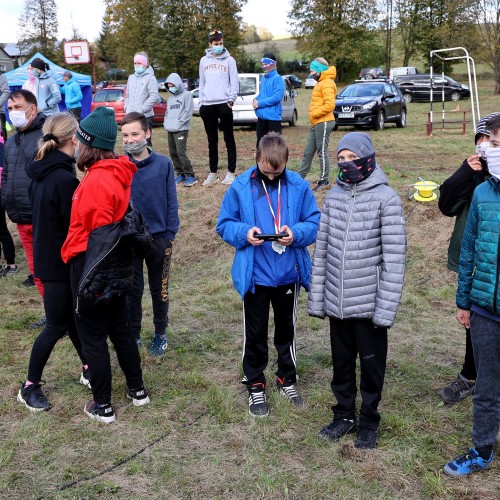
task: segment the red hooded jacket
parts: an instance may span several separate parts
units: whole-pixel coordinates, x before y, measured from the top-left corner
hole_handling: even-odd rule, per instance
[[[81,182],[75,192],[73,198],[69,231],[61,251],[63,261],[67,263],[78,254],[86,251],[89,235],[96,228],[119,221],[123,218],[129,204],[130,199],[132,178],[137,169],[135,165],[126,157],[120,157],[117,159],[101,160],[92,165],[86,172]]]

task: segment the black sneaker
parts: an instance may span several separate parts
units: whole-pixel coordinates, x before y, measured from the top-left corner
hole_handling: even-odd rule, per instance
[[[17,265],[4,265],[0,267],[0,278],[2,278],[17,273],[19,269]]]
[[[334,441],[338,440],[345,435],[355,432],[356,428],[356,421],[353,419],[335,419],[320,431],[319,436]]]
[[[375,449],[377,446],[377,439],[378,433],[374,430],[366,428],[360,428],[354,446],[359,449]]]
[[[91,399],[84,407],[84,412],[91,418],[108,424],[114,422],[116,418],[112,407],[110,403],[100,406]]]
[[[37,329],[45,327],[47,321],[45,316],[44,316],[39,320],[35,321],[29,324],[28,327],[30,329]]]
[[[51,406],[48,400],[44,394],[41,387],[45,382],[41,382],[36,384],[31,384],[27,386],[23,382],[17,396],[17,400],[25,405],[27,409],[33,412],[45,411],[49,410]]]
[[[131,389],[127,388],[126,394],[127,398],[131,399],[134,406],[141,406],[150,403],[150,399],[144,387],[141,387],[137,389]]]
[[[316,184],[312,189],[312,191],[317,191],[323,188],[328,187],[330,183],[329,182],[328,180],[321,180],[316,183]]]
[[[296,389],[294,384],[290,383],[286,378],[281,378],[277,377],[276,382],[277,387],[280,395],[286,398],[295,406],[300,407],[304,405],[304,401],[299,395]]]
[[[441,397],[444,402],[450,404],[454,404],[464,399],[473,394],[474,390],[475,382],[467,379],[460,374],[459,374],[455,380],[443,388],[438,391],[438,395]]]
[[[35,283],[33,274],[29,274],[26,279],[22,282],[22,285],[26,287],[33,287],[36,285]]]
[[[264,417],[269,415],[269,409],[265,393],[265,384],[261,383],[254,383],[256,384],[248,385],[247,387],[249,394],[249,411],[250,415],[257,417]]]
[[[83,369],[82,367],[81,377],[80,375],[79,383],[83,385],[89,389],[91,389],[90,377],[90,373],[88,369]]]

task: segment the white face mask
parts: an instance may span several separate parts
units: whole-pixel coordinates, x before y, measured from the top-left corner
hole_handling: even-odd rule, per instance
[[[489,148],[490,148],[490,142],[488,141],[483,141],[482,143],[476,146],[476,154],[480,155],[481,158],[485,160],[486,160],[486,149]]]
[[[10,111],[9,113],[9,117],[12,123],[16,128],[23,129],[28,125],[29,119],[30,118],[26,118],[26,112],[29,108],[25,109],[27,110],[20,110]]]
[[[488,166],[488,170],[490,174],[500,180],[500,148],[495,148],[489,147],[485,150],[486,152],[486,159]]]

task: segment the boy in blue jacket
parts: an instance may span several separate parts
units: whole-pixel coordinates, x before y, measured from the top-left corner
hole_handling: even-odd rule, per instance
[[[490,147],[484,148],[490,178],[475,189],[469,211],[460,253],[458,283],[456,302],[458,310],[456,316],[459,323],[470,330],[474,357],[477,373],[473,397],[473,446],[468,452],[457,457],[444,466],[444,472],[453,477],[462,477],[488,468],[494,457],[493,451],[500,428],[500,330],[500,296],[498,264],[500,256],[500,249],[498,243],[500,236],[500,148],[500,117],[498,115],[485,124],[490,133]]]
[[[265,390],[266,379],[264,373],[268,363],[268,333],[269,305],[273,306],[275,326],[274,344],[278,353],[278,364],[276,384],[280,394],[297,406],[303,406],[303,401],[297,392],[295,329],[298,292],[300,285],[308,290],[311,262],[307,246],[315,241],[320,215],[315,199],[307,183],[297,174],[286,169],[289,152],[284,139],[278,133],[272,132],[261,139],[256,156],[257,165],[238,176],[223,198],[216,230],[223,240],[235,247],[236,251],[232,269],[233,284],[243,299],[244,314],[243,381],[249,391],[249,411],[252,416],[263,417],[269,414]],[[283,233],[274,240],[263,239],[258,235]]]
[[[81,121],[81,114],[83,95],[81,91],[80,86],[77,81],[73,78],[73,74],[69,71],[64,71],[63,78],[65,82],[63,87],[61,88],[61,92],[65,97],[65,104],[68,112],[74,116],[78,123]]]
[[[153,356],[162,356],[167,348],[167,330],[169,326],[168,311],[169,303],[168,286],[172,244],[179,227],[178,205],[173,164],[169,158],[157,153],[146,145],[150,135],[148,119],[143,113],[132,112],[125,115],[121,123],[121,129],[125,151],[138,168],[133,178],[131,189],[131,200],[142,213],[153,238],[152,246],[145,258],[136,257],[134,265],[134,282],[132,291],[127,297],[130,328],[135,340],[140,343],[142,315],[142,297],[144,289],[143,267],[145,262],[148,269],[148,279],[153,309],[154,336],[147,350]]]
[[[257,148],[261,138],[266,134],[270,132],[275,132],[281,134],[282,100],[285,90],[285,86],[282,78],[278,73],[276,69],[277,62],[275,56],[270,53],[266,53],[261,60],[262,68],[264,75],[260,82],[260,92],[253,101],[253,108],[258,119],[256,127],[257,141]]]

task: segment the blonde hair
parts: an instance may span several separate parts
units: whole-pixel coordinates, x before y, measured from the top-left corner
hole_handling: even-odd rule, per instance
[[[45,120],[42,131],[43,135],[38,144],[39,150],[34,160],[41,160],[50,152],[63,146],[74,136],[78,128],[78,121],[70,114],[66,112],[52,115]]]
[[[328,66],[328,64],[327,60],[321,57],[319,57],[314,60],[318,62],[323,65]]]

